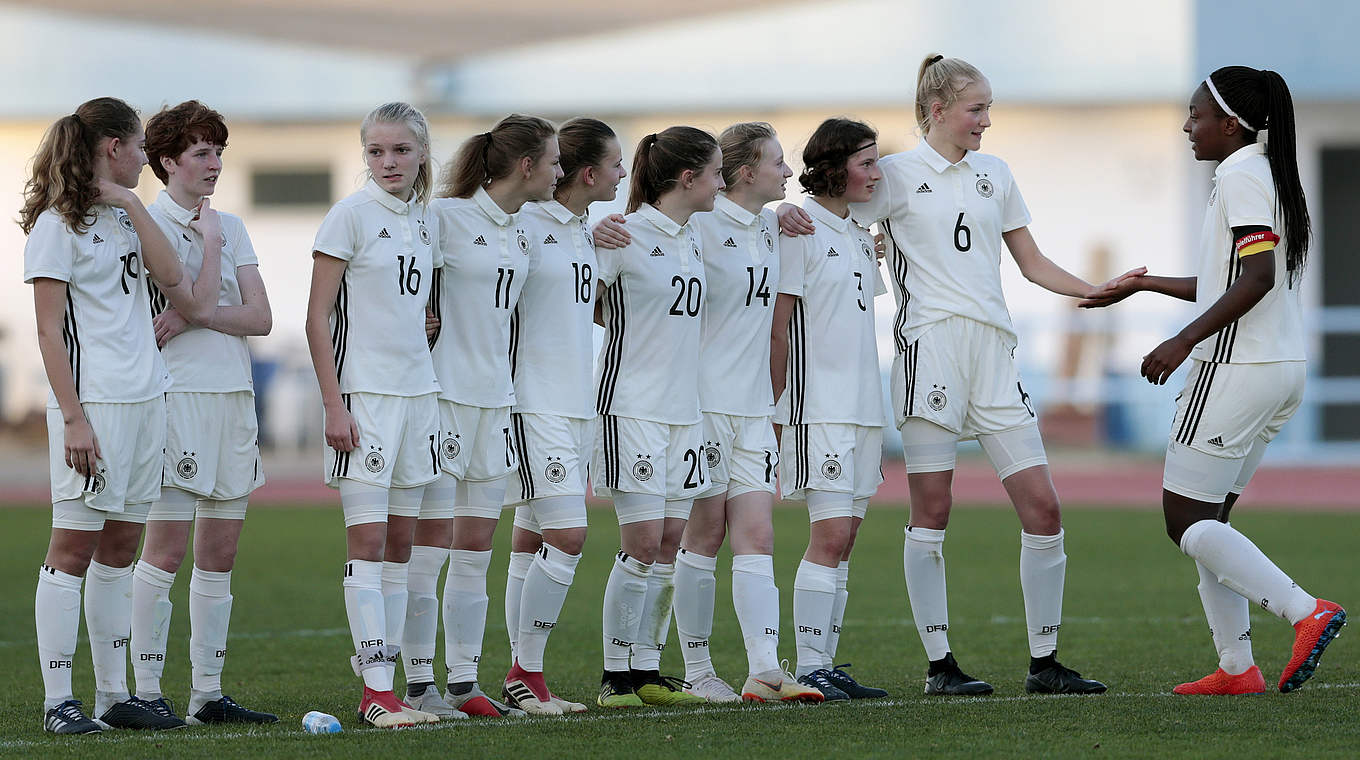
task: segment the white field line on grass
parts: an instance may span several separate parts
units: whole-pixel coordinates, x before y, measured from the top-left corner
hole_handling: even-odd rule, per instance
[[[709,706],[662,711],[643,709],[621,709],[617,710],[593,709],[587,713],[548,718],[509,718],[461,720],[400,729],[407,732],[486,730],[506,726],[528,726],[545,725],[554,720],[576,723],[596,723],[635,720],[651,720],[659,717],[680,718],[692,715],[801,709],[839,709],[831,705],[820,706],[793,704],[745,704],[737,706]],[[1118,692],[1092,696],[1070,695],[1032,695],[961,697],[926,697],[864,700],[855,702],[855,710],[877,710],[906,707],[944,708],[951,705],[1033,701],[1059,699],[1151,699],[1177,696],[1168,691],[1155,693]],[[110,736],[145,743],[182,743],[207,740],[227,740],[277,737],[272,730],[240,731],[196,731],[191,729],[172,732],[113,732]],[[0,749],[15,749],[51,746],[52,741],[20,740],[0,740]],[[1309,690],[1360,690],[1360,682],[1308,684]],[[320,735],[309,741],[327,741],[330,735]],[[347,731],[368,733],[378,729],[355,729]]]

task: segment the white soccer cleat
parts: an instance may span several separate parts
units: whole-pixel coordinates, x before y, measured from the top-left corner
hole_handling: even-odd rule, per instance
[[[689,694],[702,698],[711,703],[719,704],[734,703],[742,701],[742,697],[733,690],[730,685],[721,679],[714,673],[710,672],[701,676],[689,685],[685,690]]]
[[[586,712],[588,709],[585,704],[565,700],[550,692],[550,701],[561,709],[563,713],[575,713]]]
[[[782,669],[774,669],[751,675],[746,679],[742,692],[742,700],[754,702],[795,702],[818,703],[824,701],[825,695],[818,689],[799,683],[797,679]]]
[[[443,720],[467,719],[467,714],[457,710],[444,700],[439,690],[434,684],[430,683],[426,685],[425,689],[415,697],[408,696],[404,703],[415,710],[434,715]]]

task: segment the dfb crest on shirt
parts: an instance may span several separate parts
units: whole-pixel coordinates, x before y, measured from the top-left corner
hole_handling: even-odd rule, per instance
[[[195,453],[182,451],[182,457],[178,462],[176,466],[176,472],[179,477],[186,480],[191,480],[195,478],[198,471],[198,465],[194,458]]]
[[[774,248],[774,239],[768,228],[762,223],[762,237],[768,252],[773,252]]]
[[[370,450],[365,456],[364,463],[366,469],[375,474],[381,472],[385,466],[385,459],[380,452],[382,448],[378,447]]]
[[[939,411],[943,410],[947,404],[947,397],[942,387],[935,386],[933,390],[928,393],[926,401],[928,405],[932,410]]]
[[[706,442],[704,451],[706,465],[710,470],[719,466],[722,460],[720,449],[717,443],[709,441]]]
[[[427,228],[421,221],[418,228],[419,234],[422,244],[429,246],[431,242],[429,233]]]
[[[875,256],[873,248],[868,241],[861,240],[861,244],[862,252],[869,261],[874,261]]]
[[[560,483],[567,477],[567,469],[561,462],[559,457],[550,457],[544,471],[544,475],[547,480],[552,483]]]
[[[117,216],[120,224],[126,229],[130,231],[135,231],[134,225],[130,218],[130,216],[124,213],[119,213]]]
[[[701,252],[699,246],[695,243],[691,242],[692,248],[695,259],[701,260]]]
[[[832,454],[825,460],[821,468],[821,475],[828,480],[835,480],[839,478],[842,472],[842,466],[838,459],[838,455]]]
[[[517,230],[517,244],[522,254],[528,255],[529,250],[529,241],[524,231],[522,230]]]
[[[446,459],[451,460],[456,459],[460,452],[461,448],[458,440],[459,436],[455,435],[443,439],[441,446],[442,455]]]
[[[979,195],[984,198],[988,198],[992,197],[994,190],[993,185],[986,174],[980,174],[976,184],[976,189]]]
[[[640,482],[645,482],[652,477],[654,470],[653,466],[649,460],[650,457],[643,458],[643,455],[638,455],[639,457],[632,467],[632,473],[634,478]]]

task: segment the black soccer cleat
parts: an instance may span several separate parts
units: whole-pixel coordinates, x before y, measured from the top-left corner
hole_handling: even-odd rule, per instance
[[[189,722],[195,724],[267,724],[276,722],[280,719],[274,714],[252,710],[242,707],[229,696],[224,695],[220,698],[206,703],[188,718]]]
[[[43,722],[43,729],[47,732],[60,735],[91,734],[100,733],[103,731],[98,723],[84,714],[80,700],[68,700],[46,711]]]
[[[171,730],[184,728],[188,725],[173,713],[168,704],[163,698],[152,702],[132,696],[128,700],[116,703],[100,716],[100,721],[112,728],[138,730]]]
[[[1054,661],[1053,664],[1035,673],[1029,674],[1025,681],[1025,691],[1034,694],[1103,694],[1107,689],[1107,685],[1095,680],[1082,678],[1079,673]]]
[[[813,671],[802,676],[797,679],[798,683],[808,687],[815,688],[823,694],[824,702],[850,700],[850,696],[831,680],[831,671],[823,668]]]
[[[863,699],[888,697],[888,692],[884,689],[862,685],[855,680],[845,669],[851,667],[850,662],[840,665],[836,665],[832,670],[828,671],[828,680],[836,687],[848,695],[850,699]]]
[[[989,695],[993,693],[992,685],[962,672],[950,651],[941,660],[932,661],[926,681],[924,693],[930,695],[978,696]]]

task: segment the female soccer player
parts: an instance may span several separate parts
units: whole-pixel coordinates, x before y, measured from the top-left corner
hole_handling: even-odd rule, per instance
[[[544,651],[574,576],[586,535],[585,488],[594,435],[592,373],[596,256],[587,216],[592,202],[614,200],[619,182],[626,176],[618,137],[603,121],[579,117],[563,124],[557,132],[563,178],[557,183],[553,200],[526,203],[519,217],[531,240],[530,257],[522,293],[511,320],[511,363],[516,401],[511,421],[519,465],[510,475],[505,504],[516,506],[505,602],[506,626],[510,635],[513,665],[502,689],[508,703],[533,712],[548,701],[567,711],[583,711],[586,706],[554,698],[543,678]]]
[[[883,414],[873,316],[873,297],[887,292],[877,268],[873,237],[851,217],[850,203],[870,200],[880,179],[876,131],[860,122],[834,117],[823,122],[809,139],[802,156],[806,168],[798,180],[807,194],[802,209],[818,223],[814,234],[781,240],[779,293],[773,319],[771,374],[777,405],[775,420],[780,426],[780,481],[786,498],[806,501],[810,520],[810,542],[795,577],[794,614],[798,682],[819,690],[827,701],[886,696],[886,691],[858,684],[834,661],[848,595],[849,557],[869,502],[882,480],[880,465]]]
[[[436,269],[441,265],[437,217],[427,206],[433,181],[427,123],[421,111],[399,101],[378,107],[366,117],[359,132],[370,179],[363,188],[337,203],[324,219],[313,246],[314,267],[305,328],[325,410],[325,482],[339,490],[346,524],[347,555],[342,586],[355,650],[354,668],[365,684],[359,714],[365,722],[383,729],[439,720],[438,716],[403,705],[391,691],[406,612],[407,563],[426,485],[437,480],[438,384],[425,333],[426,310]]]
[[[530,263],[531,240],[516,215],[527,200],[550,200],[561,170],[554,126],[537,117],[510,115],[489,131],[465,140],[447,171],[436,203],[442,226],[444,265],[436,274],[436,313],[443,325],[433,344],[434,364],[440,380],[440,483],[427,494],[416,536],[419,608],[411,610],[407,669],[408,697],[436,713],[499,716],[515,713],[484,694],[477,684],[477,664],[481,655],[487,608],[486,581],[494,532],[504,503],[508,474],[516,464],[509,412],[516,399],[509,361],[511,316],[522,291]],[[448,692],[442,699],[433,685],[434,618],[431,613],[435,607],[433,586],[446,557],[452,557],[445,585],[444,612]],[[535,702],[536,713],[560,714],[559,705]]]
[[[642,138],[635,151],[626,220],[632,242],[625,248],[597,252],[605,342],[596,367],[596,407],[601,419],[591,468],[596,494],[612,498],[620,525],[621,546],[606,583],[603,620],[604,669],[598,703],[606,707],[705,703],[705,699],[682,691],[687,682],[660,674],[660,655],[669,621],[674,585],[675,557],[694,497],[706,487],[698,381],[701,308],[704,300],[705,271],[698,239],[687,223],[695,212],[712,210],[715,196],[724,187],[719,146],[711,135],[694,127],[674,126]]]
[[[220,175],[228,131],[220,114],[197,101],[188,101],[154,115],[146,126],[146,150],[153,172],[166,186],[149,210],[184,265],[196,299],[209,307],[194,315],[166,305],[165,296],[151,288],[157,342],[173,378],[166,398],[168,425],[162,489],[149,514],[145,548],[135,570],[131,646],[138,696],[150,702],[159,702],[172,604],[168,598],[197,514],[193,573],[190,585],[190,655],[193,683],[186,716],[189,723],[270,723],[278,716],[244,708],[222,693],[221,681],[232,602],[231,573],[250,493],[262,483],[250,358],[244,335],[267,335],[272,325],[271,311],[252,244],[239,217],[219,213],[221,233],[210,240],[197,232],[200,214]]]
[[[1282,76],[1273,71],[1234,66],[1216,69],[1192,94],[1185,127],[1196,160],[1217,162],[1201,236],[1201,260],[1197,277],[1177,278],[1142,276],[1123,281],[1114,293],[1082,302],[1084,306],[1105,306],[1142,289],[1196,302],[1200,316],[1144,357],[1140,374],[1159,386],[1188,358],[1194,362],[1179,396],[1165,461],[1163,505],[1167,534],[1197,564],[1201,599],[1219,657],[1219,667],[1206,677],[1174,687],[1175,694],[1245,694],[1265,692],[1265,681],[1251,654],[1249,601],[1293,624],[1296,634],[1291,656],[1277,683],[1281,693],[1295,690],[1311,677],[1326,647],[1346,622],[1346,612],[1336,603],[1311,597],[1228,522],[1229,511],[1252,477],[1268,444],[1299,407],[1305,380],[1304,334],[1299,291],[1310,240],[1309,215],[1297,167],[1292,96]]]
[[[146,161],[143,129],[136,111],[119,99],[96,97],[49,127],[33,160],[18,223],[26,235],[24,279],[33,285],[39,348],[51,390],[47,414],[53,517],[50,543],[38,579],[35,603],[36,634],[45,690],[43,729],[56,734],[98,733],[102,728],[173,729],[186,725],[163,706],[128,695],[126,649],[132,612],[133,562],[150,504],[158,496],[166,426],[164,394],[171,380],[155,341],[146,274],[153,278],[177,310],[198,312],[183,267],[149,213],[133,192]],[[82,579],[89,569],[84,605],[95,677],[95,722],[73,696],[71,675],[79,625]],[[205,205],[193,229],[213,240],[221,236],[217,214]],[[213,251],[204,265],[211,270],[217,266]]]
[[[778,661],[779,599],[774,579],[772,511],[779,454],[773,427],[774,400],[770,369],[770,334],[780,279],[777,219],[764,204],[784,198],[787,179],[793,175],[772,126],[747,122],[730,125],[719,137],[726,190],[716,198],[714,211],[696,214],[691,223],[699,235],[708,287],[703,311],[699,393],[710,487],[694,503],[677,560],[674,611],[691,692],[712,701],[821,701],[823,694],[785,675]],[[740,697],[714,673],[709,647],[713,621],[716,554],[730,530],[733,552],[733,600],[746,647],[749,669]]]
[[[1012,355],[1017,343],[1000,284],[1000,255],[1003,242],[1027,279],[1053,292],[1080,298],[1097,290],[1043,256],[1028,230],[1029,213],[1006,163],[979,152],[982,133],[990,126],[991,86],[979,70],[962,60],[933,55],[923,60],[918,77],[916,116],[924,138],[914,150],[886,157],[881,163],[883,180],[873,198],[851,210],[864,223],[882,221],[898,305],[894,328],[896,348],[892,385],[893,407],[905,450],[912,510],[904,547],[904,566],[912,613],[928,657],[926,694],[989,694],[993,687],[962,672],[949,649],[943,541],[952,503],[951,486],[958,440],[976,437],[993,464],[1017,512],[1022,527],[1020,567],[1031,658],[1026,687],[1030,692],[1099,693],[1106,687],[1058,664],[1056,656],[1066,562],[1058,497],[1053,487],[1030,398],[1021,386]],[[780,217],[792,232],[801,231],[792,212]]]

